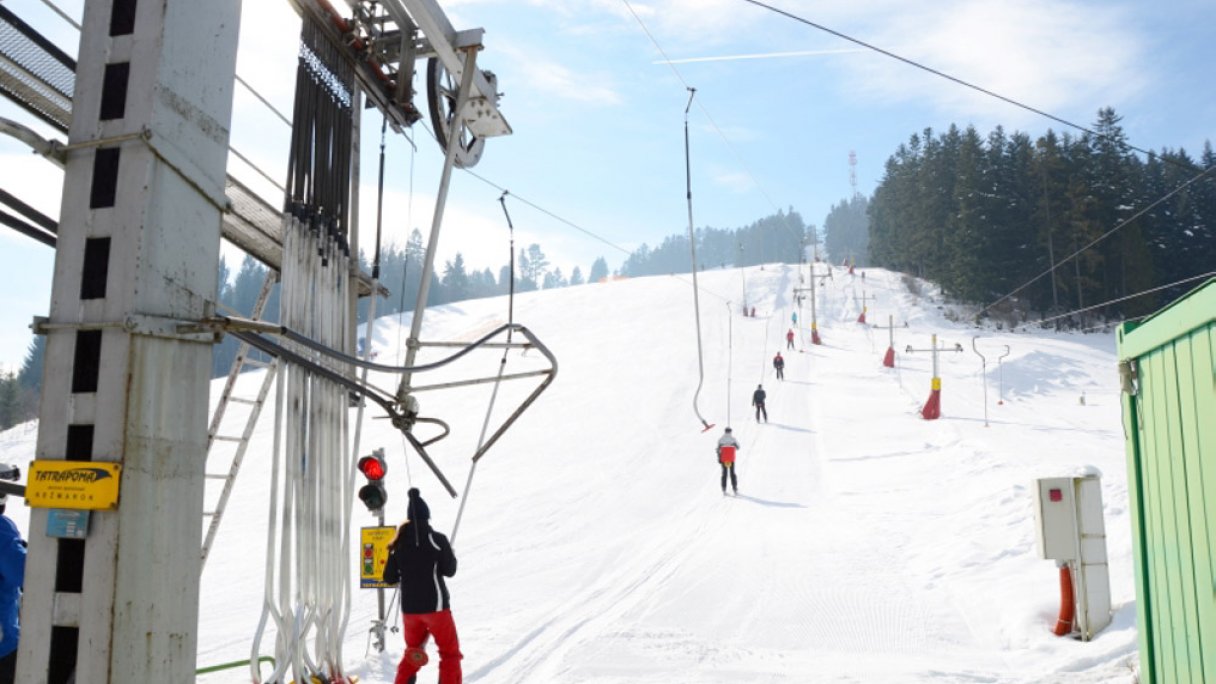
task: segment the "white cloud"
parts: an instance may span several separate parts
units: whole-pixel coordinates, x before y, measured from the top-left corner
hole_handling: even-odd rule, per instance
[[[542,94],[570,101],[599,106],[615,106],[624,102],[621,95],[611,84],[615,79],[606,72],[580,73],[554,60],[541,56],[534,46],[530,46],[525,50],[509,44],[503,44],[495,53],[496,59],[506,58],[514,65],[509,77],[515,86],[535,89]]]
[[[735,193],[740,194],[751,192],[756,188],[756,184],[750,174],[744,172],[716,169],[711,171],[711,179],[717,185],[725,188]]]
[[[789,11],[1004,96],[1053,113],[1080,111],[1092,114],[1100,105],[1117,105],[1140,92],[1146,84],[1145,40],[1130,15],[1130,8],[1114,3],[1091,5],[1071,0],[947,0],[929,5],[883,2],[837,6],[826,11],[809,3]],[[932,105],[950,116],[996,116],[1013,125],[1036,115],[877,53],[864,56],[847,57],[831,62],[842,66],[846,91],[884,103],[918,102]],[[827,38],[829,47],[852,45],[807,26],[807,37]]]
[[[1120,104],[1142,92],[1149,82],[1145,38],[1131,16],[1131,6],[1114,3],[1086,4],[1076,0],[944,0],[930,4],[879,0],[863,3],[828,4],[815,0],[787,0],[776,5],[797,15],[1029,105],[1049,111],[1093,113],[1100,106]],[[714,45],[728,45],[739,53],[854,48],[854,44],[739,0],[631,0],[630,4],[670,58],[714,52]],[[840,74],[844,90],[885,104],[911,102],[929,104],[952,116],[997,116],[1014,125],[1035,115],[874,52],[831,57],[824,65]],[[605,10],[636,26],[637,21],[619,1],[537,2],[533,3],[562,12]]]

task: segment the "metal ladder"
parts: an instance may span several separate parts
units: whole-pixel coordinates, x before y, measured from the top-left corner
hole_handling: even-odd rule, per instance
[[[205,480],[223,480],[223,486],[214,510],[203,510],[203,520],[210,519],[201,550],[201,567],[204,567],[216,535],[253,432],[278,368],[277,360],[268,362],[249,358],[251,347],[242,341],[211,420],[208,435],[207,467],[204,474]],[[234,396],[233,392],[238,378],[243,370],[250,367],[268,369],[255,398]],[[219,434],[227,407],[230,402],[250,405],[250,410],[240,434]],[[211,472],[213,448],[219,442],[233,443],[237,446],[230,465],[226,472]],[[273,286],[277,279],[277,273],[269,271],[251,313],[251,318],[256,320],[261,318]]]

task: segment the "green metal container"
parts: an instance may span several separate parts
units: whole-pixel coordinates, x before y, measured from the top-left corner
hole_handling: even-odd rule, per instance
[[[1145,684],[1199,684],[1216,682],[1216,283],[1216,278],[1142,322],[1123,324],[1117,336],[1123,392],[1123,411],[1129,471],[1129,494],[1133,532],[1141,670],[1140,681]]]

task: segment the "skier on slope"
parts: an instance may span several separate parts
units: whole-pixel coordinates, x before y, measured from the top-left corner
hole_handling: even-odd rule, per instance
[[[778,351],[772,362],[775,369],[777,378],[780,380],[784,379],[783,371],[785,366],[785,360]]]
[[[726,492],[728,473],[734,494],[738,495],[737,479],[734,466],[737,454],[740,447],[733,435],[730,427],[726,427],[723,436],[718,440],[717,451],[718,461],[722,469],[721,482],[721,488],[724,496]]]
[[[756,407],[756,419],[759,423],[762,414],[765,423],[769,422],[765,405],[766,393],[763,389],[762,385],[758,385],[757,389],[753,393],[752,405]]]
[[[795,331],[791,328],[787,333],[786,337],[787,341],[787,349],[794,349]]]
[[[401,525],[390,547],[390,554],[384,569],[383,582],[400,585],[401,607],[404,615],[403,634],[407,648],[399,665],[394,684],[414,684],[417,671],[428,661],[424,648],[428,635],[434,638],[439,654],[439,684],[462,684],[462,674],[458,635],[451,615],[448,592],[443,578],[455,576],[457,561],[448,539],[431,528],[429,508],[417,488],[409,488],[408,520]]]

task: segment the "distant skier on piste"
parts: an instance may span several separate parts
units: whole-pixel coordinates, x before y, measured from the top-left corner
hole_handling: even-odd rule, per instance
[[[724,496],[726,493],[728,473],[734,495],[738,494],[737,478],[734,466],[740,446],[732,434],[731,427],[726,427],[724,433],[718,442],[717,450],[718,461],[722,470],[721,479],[721,488]]]
[[[786,337],[787,341],[787,349],[795,349],[794,343],[795,337],[795,333],[793,329],[790,329],[787,333]]]
[[[785,362],[779,351],[773,359],[773,366],[776,372],[777,379],[782,380],[784,379],[783,371],[785,366]]]
[[[762,413],[764,422],[768,422],[767,412],[765,407],[766,393],[761,385],[759,385],[753,394],[752,404],[756,409],[756,419],[759,423]]]

